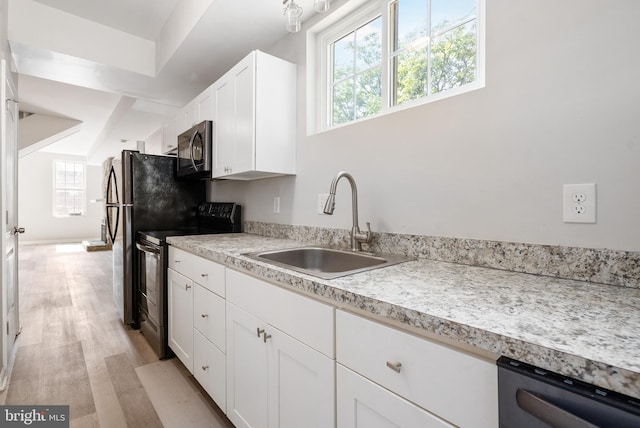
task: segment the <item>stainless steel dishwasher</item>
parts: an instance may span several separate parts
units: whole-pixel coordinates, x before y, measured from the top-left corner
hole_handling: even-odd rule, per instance
[[[576,428],[613,427],[617,428],[640,427],[640,400],[597,387],[583,382],[504,357],[498,359],[499,413],[501,428]]]

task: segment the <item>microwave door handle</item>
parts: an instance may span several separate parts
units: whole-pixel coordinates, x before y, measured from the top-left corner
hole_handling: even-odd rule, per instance
[[[189,146],[190,158],[194,171],[199,171],[199,169],[195,162],[193,155],[193,147],[195,139],[199,133],[200,132],[196,129],[193,134],[191,138]]]
[[[520,408],[540,420],[554,427],[565,428],[596,428],[598,427],[574,414],[555,405],[545,400],[538,395],[523,389],[519,388],[516,393],[516,400]]]

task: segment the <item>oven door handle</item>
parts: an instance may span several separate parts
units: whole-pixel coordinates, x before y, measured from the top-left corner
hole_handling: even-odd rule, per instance
[[[154,254],[155,255],[159,255],[160,253],[160,248],[158,248],[138,243],[136,243],[136,247],[140,250],[146,253]]]
[[[516,395],[516,400],[520,408],[540,420],[554,427],[565,428],[596,428],[598,427],[576,415],[545,400],[540,396],[524,389],[518,388]]]

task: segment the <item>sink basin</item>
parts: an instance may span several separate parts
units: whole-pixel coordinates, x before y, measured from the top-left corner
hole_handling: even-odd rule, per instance
[[[330,279],[401,263],[412,259],[407,257],[389,254],[376,254],[357,252],[320,247],[303,247],[250,253],[243,254],[253,259],[269,263],[299,272],[304,273],[326,279]]]

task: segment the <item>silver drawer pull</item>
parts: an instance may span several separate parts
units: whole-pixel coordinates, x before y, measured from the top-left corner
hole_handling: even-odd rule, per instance
[[[270,334],[266,334],[266,332],[263,337],[263,342],[265,343],[268,341],[266,340],[272,337]]]
[[[209,366],[208,365],[206,366],[202,366],[202,370],[206,370],[204,371],[208,370]]]
[[[257,337],[260,337],[264,332],[265,334],[265,330],[258,327],[256,330],[257,334]]]
[[[206,274],[201,274],[201,277],[206,278],[204,277],[208,277],[208,274],[204,273]]]
[[[401,371],[402,364],[399,362],[394,363],[387,361],[386,364],[386,366],[398,373],[402,372]]]
[[[188,290],[192,288],[192,286],[188,284],[185,284],[185,290]]]
[[[208,314],[201,314],[201,317],[204,318],[208,317]]]
[[[175,262],[176,264],[182,262],[179,260],[174,260],[174,264]]]

